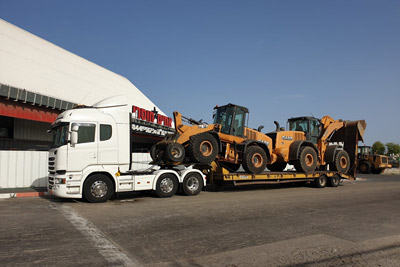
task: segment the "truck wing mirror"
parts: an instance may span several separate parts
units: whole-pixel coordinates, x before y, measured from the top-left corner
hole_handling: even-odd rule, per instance
[[[71,129],[70,140],[71,147],[75,147],[75,146],[78,142],[78,135],[79,125],[75,124],[73,124]]]

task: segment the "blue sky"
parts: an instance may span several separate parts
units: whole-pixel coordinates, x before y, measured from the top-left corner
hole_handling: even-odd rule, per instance
[[[375,141],[400,143],[399,107],[400,91],[400,1],[338,0],[333,1],[313,0],[239,1],[205,0],[79,1],[36,1],[0,0],[0,17],[5,20],[112,71],[125,76],[166,113],[171,117],[174,110],[178,110],[186,116],[211,122],[213,106],[233,103],[248,107],[250,111],[249,127],[256,128],[262,124],[265,132],[273,131],[275,119],[285,126],[287,118],[306,115],[322,116],[329,115],[335,119],[353,120],[365,119],[368,124],[365,135],[366,144],[371,144]]]

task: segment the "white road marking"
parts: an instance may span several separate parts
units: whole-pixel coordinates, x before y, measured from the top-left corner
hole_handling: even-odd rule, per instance
[[[104,258],[106,260],[114,266],[140,266],[138,263],[131,259],[128,255],[123,252],[111,241],[97,228],[89,221],[78,214],[74,209],[70,207],[65,205],[57,206],[55,208],[60,211],[63,215],[78,230],[96,247],[98,251]]]

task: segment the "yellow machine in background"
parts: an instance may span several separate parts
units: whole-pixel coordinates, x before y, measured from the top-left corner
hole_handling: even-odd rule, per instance
[[[382,173],[386,168],[391,168],[392,166],[388,161],[388,157],[384,155],[382,155],[374,154],[372,150],[371,146],[360,146],[358,149],[358,158],[357,156],[358,164],[358,171],[365,174],[371,173],[378,174]]]

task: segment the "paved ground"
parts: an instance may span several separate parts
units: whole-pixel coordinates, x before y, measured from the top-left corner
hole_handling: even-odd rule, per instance
[[[79,201],[50,198],[20,198],[0,200],[0,266],[130,266],[349,266],[400,266],[400,175],[362,175],[363,179],[351,182],[347,181],[337,188],[316,189],[311,187],[269,186],[234,189],[229,187],[217,192],[203,192],[196,197],[176,196],[169,199],[159,199],[150,194],[138,193],[120,195],[118,199],[100,204],[91,204]]]

